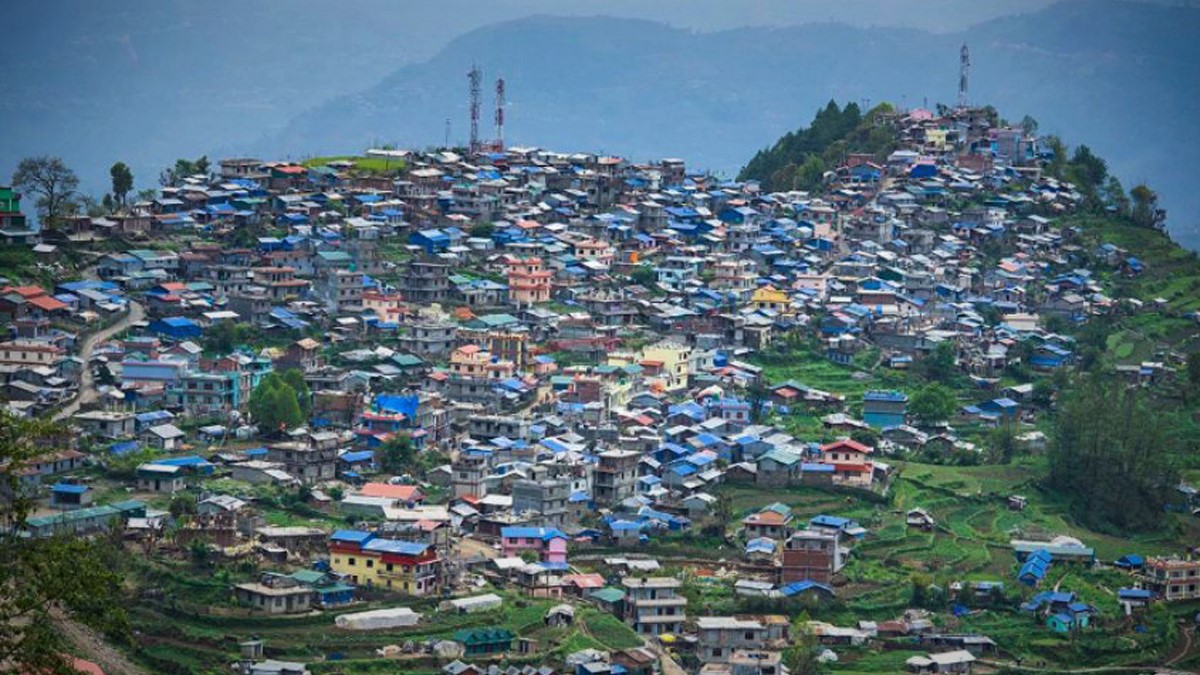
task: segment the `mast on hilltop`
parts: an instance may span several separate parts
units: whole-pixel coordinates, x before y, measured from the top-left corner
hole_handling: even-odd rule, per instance
[[[961,47],[960,56],[960,72],[958,92],[958,106],[966,109],[968,101],[968,89],[970,64],[969,49],[965,42]]]

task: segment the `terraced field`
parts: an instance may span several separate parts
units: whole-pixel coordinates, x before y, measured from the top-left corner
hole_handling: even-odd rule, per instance
[[[237,652],[239,642],[253,636],[264,640],[268,657],[309,662],[314,673],[353,672],[438,672],[438,665],[430,659],[403,657],[402,663],[378,660],[375,651],[385,646],[451,638],[456,630],[483,626],[505,628],[520,637],[534,641],[535,652],[523,658],[531,663],[565,655],[583,648],[616,649],[640,646],[641,640],[619,620],[590,607],[579,609],[574,627],[552,628],[545,626],[543,617],[554,601],[528,599],[506,594],[504,607],[491,612],[463,615],[435,611],[436,601],[394,602],[295,617],[278,617],[213,614],[210,609],[172,607],[172,603],[139,603],[130,610],[133,623],[141,628],[140,647],[134,655],[158,672],[224,672]],[[395,630],[356,632],[333,628],[337,614],[385,606],[408,606],[426,615],[416,627]]]
[[[808,486],[766,492],[750,486],[725,486],[738,517],[776,501],[788,504],[801,522],[821,513],[857,519],[871,534],[855,547],[844,573],[846,584],[838,589],[839,603],[809,611],[813,618],[850,626],[860,619],[893,619],[911,604],[914,574],[921,574],[943,589],[955,582],[994,580],[1006,583],[1008,599],[1005,605],[959,617],[940,612],[934,619],[947,630],[977,631],[993,637],[1009,655],[1060,665],[1083,663],[1138,663],[1173,644],[1163,618],[1147,617],[1146,621],[1161,622],[1156,630],[1137,631],[1122,617],[1114,591],[1132,582],[1124,573],[1107,569],[1089,569],[1057,563],[1043,588],[1059,584],[1100,609],[1103,625],[1074,641],[1055,635],[1030,616],[1015,611],[1020,601],[1037,591],[1021,586],[1014,577],[1018,567],[1008,542],[1014,537],[1075,536],[1096,549],[1099,560],[1111,560],[1131,552],[1145,555],[1179,553],[1182,540],[1200,541],[1200,522],[1180,515],[1164,531],[1130,539],[1105,535],[1078,527],[1066,516],[1064,506],[1038,488],[1035,478],[1045,472],[1036,457],[1014,465],[970,467],[939,466],[898,462],[889,505],[873,504]],[[915,652],[847,649],[833,669],[838,672],[895,672],[903,669],[903,660]],[[909,529],[905,525],[905,511],[918,507],[927,510],[938,522],[932,533]],[[1026,496],[1029,506],[1020,512],[1007,509],[1006,498],[1014,493]]]

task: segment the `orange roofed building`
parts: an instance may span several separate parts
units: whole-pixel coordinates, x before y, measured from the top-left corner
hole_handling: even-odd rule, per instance
[[[873,479],[874,465],[870,458],[874,449],[851,439],[843,439],[821,446],[821,463],[834,465],[834,482],[859,487],[870,488]]]

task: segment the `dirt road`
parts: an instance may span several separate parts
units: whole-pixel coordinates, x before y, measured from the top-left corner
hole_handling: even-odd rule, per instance
[[[118,675],[149,675],[148,672],[132,661],[124,654],[110,645],[91,628],[65,617],[59,617],[56,622],[62,636],[69,645],[74,648],[69,651],[81,658],[96,663],[107,673]]]
[[[94,377],[90,361],[95,347],[129,328],[132,324],[142,321],[145,315],[143,306],[131,300],[128,312],[114,324],[85,338],[80,349],[79,356],[83,362],[78,396],[54,416],[54,421],[60,421],[69,418],[77,412],[82,406],[95,400],[98,394],[95,388]]]

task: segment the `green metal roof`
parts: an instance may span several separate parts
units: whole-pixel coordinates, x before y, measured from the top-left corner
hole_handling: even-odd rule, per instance
[[[588,596],[607,603],[615,603],[624,599],[625,595],[623,591],[614,587],[607,587],[591,592]]]
[[[123,512],[111,506],[97,506],[51,515],[31,518],[27,519],[26,526],[40,528],[69,523],[83,520],[100,519],[107,517],[118,517]]]
[[[514,637],[513,633],[506,629],[500,629],[481,628],[477,629],[468,629],[460,630],[454,633],[454,640],[468,646],[502,642],[511,642]]]

